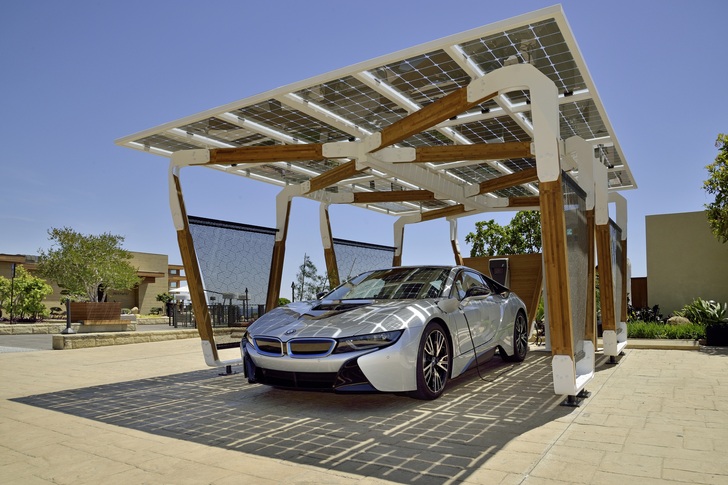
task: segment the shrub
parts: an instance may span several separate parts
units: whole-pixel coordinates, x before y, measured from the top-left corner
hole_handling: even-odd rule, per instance
[[[634,321],[653,322],[658,322],[663,320],[663,316],[660,312],[659,305],[656,305],[651,308],[647,307],[641,308],[635,308],[630,305],[628,308],[628,322]]]
[[[627,324],[628,334],[628,338],[657,339],[698,339],[705,338],[705,328],[703,325],[694,323],[682,325],[669,325],[662,322],[654,322],[634,321]]]
[[[697,297],[692,303],[685,305],[682,309],[675,312],[676,315],[686,318],[696,324],[705,325],[725,323],[728,319],[728,304],[721,304],[714,301],[707,301]]]
[[[160,307],[152,307],[150,310],[150,314],[155,315],[160,315],[162,312],[162,308]]]

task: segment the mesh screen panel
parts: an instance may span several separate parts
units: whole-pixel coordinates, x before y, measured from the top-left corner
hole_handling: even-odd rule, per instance
[[[253,309],[258,305],[264,305],[266,301],[271,263],[276,229],[266,228],[192,216],[188,216],[189,225],[207,297],[215,297],[218,302],[225,296],[242,303],[247,287],[249,304]]]
[[[391,267],[392,265],[395,248],[391,247],[364,243],[333,238],[333,243],[340,280],[343,283],[352,277],[367,271],[378,269]]]
[[[622,273],[622,260],[621,229],[617,226],[615,222],[610,219],[610,235],[612,262],[613,282],[615,322],[620,322],[625,321],[622,312],[622,304],[621,306],[622,296],[623,280],[624,276]]]
[[[563,194],[568,263],[569,284],[571,305],[572,330],[575,356],[583,351],[587,305],[588,263],[588,239],[585,194],[581,188],[566,174],[562,174],[563,178]]]

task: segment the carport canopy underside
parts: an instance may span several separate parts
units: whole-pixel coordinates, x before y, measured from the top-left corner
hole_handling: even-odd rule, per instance
[[[608,188],[612,191],[636,187],[634,181],[581,55],[560,7],[552,7],[405,50],[261,94],[117,140],[121,145],[169,157],[181,150],[209,149],[209,168],[285,187],[298,184],[302,196],[328,203],[347,203],[396,216],[421,214],[422,220],[472,214],[485,211],[538,206],[539,184],[533,146],[533,116],[530,91],[519,88],[495,93],[475,103],[468,102],[465,91],[472,81],[502,67],[520,64],[532,65],[555,84],[558,95],[558,129],[562,141],[577,135],[595,148],[595,155],[608,169]],[[353,156],[363,152],[341,146],[345,142],[372,147],[366,158]],[[371,143],[381,133],[381,143]],[[327,143],[340,145],[327,149]]]

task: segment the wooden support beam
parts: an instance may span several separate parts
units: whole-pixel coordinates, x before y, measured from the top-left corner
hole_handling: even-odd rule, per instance
[[[342,164],[321,174],[321,175],[314,177],[309,180],[310,185],[309,190],[305,193],[311,193],[328,187],[362,172],[364,170],[357,170],[355,161],[350,161]]]
[[[627,322],[628,314],[628,277],[627,279],[628,272],[627,241],[626,239],[621,241],[622,249],[622,261],[619,262],[622,273],[622,285],[621,300],[620,304],[621,308],[621,322]]]
[[[328,232],[328,238],[332,245],[328,248],[324,248],[324,255],[330,287],[333,288],[339,286],[340,282],[340,278],[338,268],[331,229],[329,213],[327,209],[325,211],[325,218],[326,228]]]
[[[177,239],[189,289],[190,297],[196,322],[196,326],[201,339],[209,342],[214,360],[218,360],[218,356],[212,328],[211,318],[206,301],[202,279],[197,258],[192,239],[182,193],[179,177],[174,174],[174,181],[184,224],[183,229],[177,231]]]
[[[429,201],[435,200],[435,197],[434,193],[428,190],[399,190],[395,191],[365,192],[354,193],[354,203],[370,203],[393,202],[406,202]]]
[[[451,240],[451,244],[453,251],[455,259],[455,264],[458,265],[463,265],[463,258],[459,250],[459,248],[457,244],[457,241],[453,240]]]
[[[616,331],[615,297],[613,287],[613,279],[610,230],[609,224],[596,225],[597,257],[598,263],[598,272],[600,292],[600,302],[602,326],[603,331],[609,330]]]
[[[538,207],[540,204],[539,196],[526,196],[522,197],[513,197],[509,199],[508,207],[512,207],[516,208],[521,207]]]
[[[229,148],[210,149],[210,161],[206,164],[228,165],[244,163],[253,163],[287,161],[298,161],[321,160],[325,159],[322,153],[322,144],[317,143],[313,144],[279,145],[256,146]]]
[[[462,113],[475,106],[496,96],[498,93],[493,93],[481,99],[471,102],[467,98],[467,87],[463,87],[431,103],[384,128],[381,132],[381,143],[379,149],[383,148],[402,141],[414,135],[430,129],[439,123]]]
[[[540,202],[542,234],[543,259],[547,291],[550,335],[553,355],[568,355],[574,362],[574,349],[568,268],[568,260],[562,186],[562,180],[560,175],[556,181],[540,182]]]
[[[501,176],[497,178],[485,181],[480,183],[479,194],[487,193],[528,183],[533,182],[538,180],[537,170],[535,167]]]
[[[529,158],[533,157],[530,150],[531,142],[509,142],[505,143],[493,143],[466,145],[426,146],[416,148],[416,157],[413,163],[430,163],[449,162],[465,160],[501,160],[517,158]]]
[[[444,208],[429,211],[421,213],[421,221],[428,221],[441,218],[446,217],[462,214],[466,212],[464,206],[460,204]]]
[[[274,245],[270,270],[269,277],[269,283],[266,304],[266,313],[277,307],[280,296],[280,288],[282,281],[282,277],[285,253],[285,248],[287,236],[287,230],[290,217],[291,203],[289,200],[287,207],[281,241],[277,240]]]

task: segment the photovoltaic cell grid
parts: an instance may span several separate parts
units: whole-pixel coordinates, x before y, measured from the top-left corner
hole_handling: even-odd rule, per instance
[[[119,144],[168,156],[174,151],[198,148],[235,147],[289,143],[320,143],[361,139],[365,135],[376,132],[415,111],[470,83],[474,78],[510,64],[530,63],[554,81],[560,96],[560,133],[562,140],[577,135],[593,143],[609,170],[609,188],[613,190],[635,187],[634,182],[560,7],[545,9],[504,22],[459,34],[337,71],[228,105],[215,112],[194,116],[118,140]],[[474,143],[494,143],[532,140],[527,127],[531,122],[529,92],[515,91],[491,100],[434,128],[403,140],[398,146],[412,147]],[[215,167],[238,175],[257,178],[282,186],[302,183],[338,165],[342,160],[324,162],[300,161],[287,164],[278,162],[235,167]],[[501,166],[489,161],[470,164],[470,170],[446,164],[419,164],[434,175],[449,173],[458,185],[470,185],[535,165],[532,159],[500,160]],[[459,201],[455,201],[436,204],[371,203],[366,206],[396,215],[433,210]],[[355,192],[365,190],[366,186],[343,181],[329,188]],[[530,189],[520,187],[495,194],[502,197],[534,195]],[[388,183],[397,179],[385,172],[368,170],[366,176]],[[509,115],[510,111],[523,118],[519,122]],[[495,168],[496,172],[474,168],[479,166]]]
[[[287,391],[247,383],[242,373],[221,377],[215,369],[17,398],[16,402],[129,429],[268,458],[402,483],[446,484],[464,482],[519,434],[538,429],[569,414],[570,409],[557,405],[562,398],[551,393],[550,355],[532,352],[521,366],[506,365],[496,358],[451,383],[443,396],[436,401],[426,402],[389,394],[349,395]],[[275,475],[261,478],[276,481]]]
[[[266,300],[276,229],[272,229],[198,217],[189,216],[190,229],[207,297],[215,297],[218,302],[227,294],[239,302],[244,299],[246,287],[248,291],[248,302],[251,307],[265,304]]]

